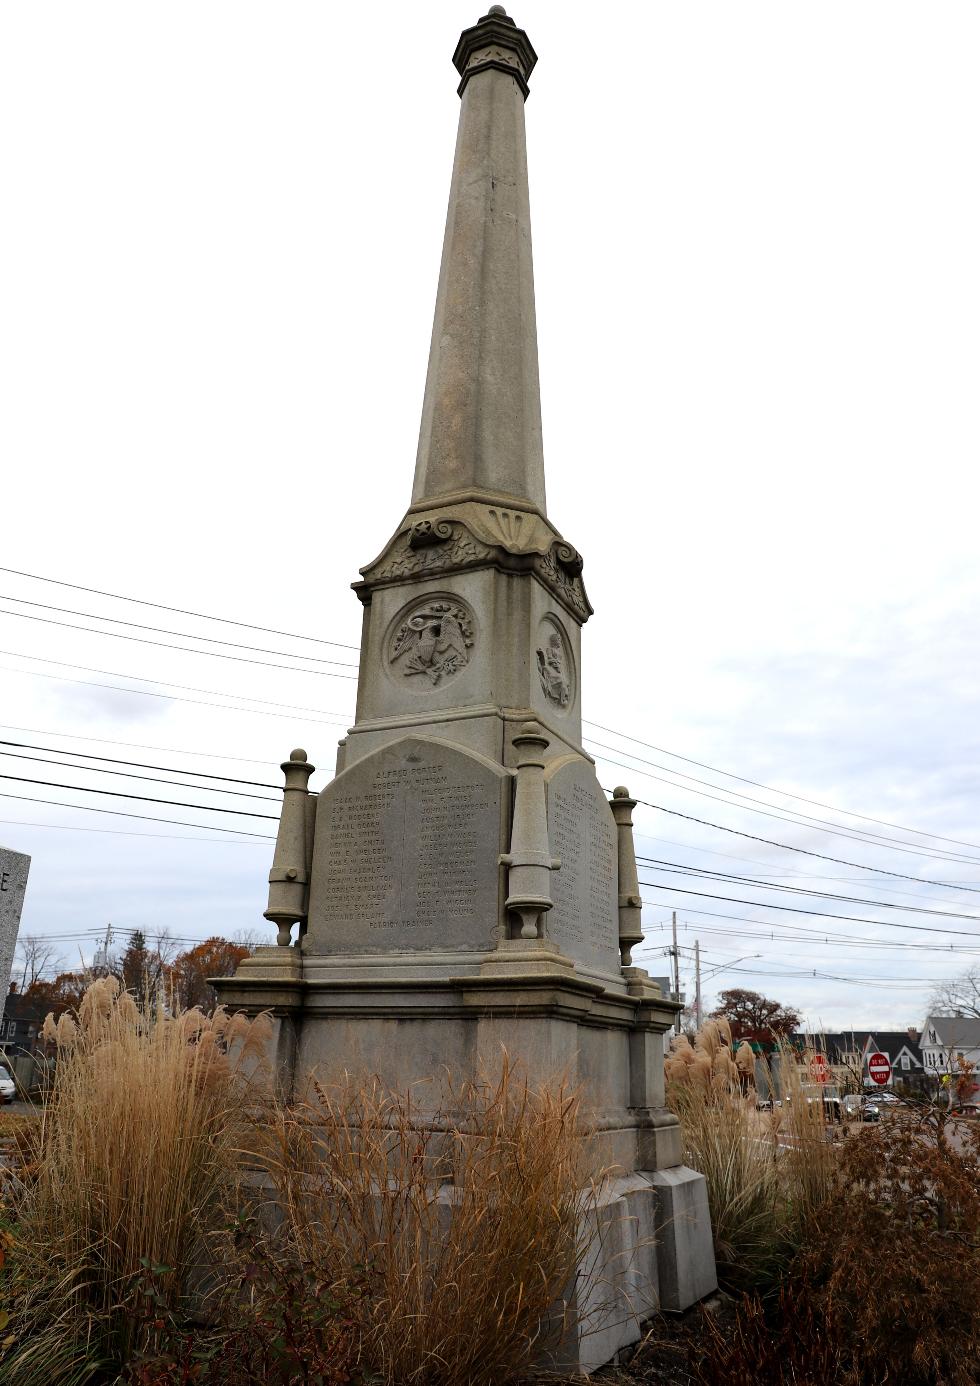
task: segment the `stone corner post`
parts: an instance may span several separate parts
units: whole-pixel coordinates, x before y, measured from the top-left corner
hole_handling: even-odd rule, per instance
[[[551,855],[548,833],[544,779],[544,752],[550,742],[536,722],[525,722],[512,740],[518,751],[513,821],[510,852],[500,859],[508,866],[508,893],[506,909],[520,918],[520,931],[514,936],[524,939],[544,939],[544,916],[553,907],[549,875],[559,864]]]
[[[281,767],[285,777],[284,795],[272,867],[269,874],[269,891],[268,906],[263,916],[278,926],[277,944],[283,947],[290,947],[292,925],[306,919],[309,871],[307,802],[309,798],[308,783],[315,767],[307,761],[305,749],[295,749]]]
[[[618,896],[619,940],[622,968],[631,967],[631,951],[633,946],[644,941],[641,921],[642,905],[639,888],[633,834],[632,812],[637,801],[629,797],[629,792],[624,786],[614,788],[611,808],[617,827],[618,849]]]

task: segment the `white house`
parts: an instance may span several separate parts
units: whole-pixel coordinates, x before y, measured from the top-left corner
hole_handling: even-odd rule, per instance
[[[954,1072],[958,1059],[963,1059],[975,1065],[976,1071],[980,1073],[980,1017],[962,1016],[930,1016],[926,1018],[922,1031],[920,1043],[924,1067],[927,1073],[938,1076]]]

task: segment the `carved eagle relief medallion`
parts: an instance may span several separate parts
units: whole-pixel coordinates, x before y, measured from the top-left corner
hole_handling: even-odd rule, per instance
[[[473,644],[473,617],[462,603],[441,599],[434,599],[415,605],[396,627],[389,644],[389,665],[408,679],[417,678],[421,683],[436,686],[451,679],[469,663],[469,651]]]

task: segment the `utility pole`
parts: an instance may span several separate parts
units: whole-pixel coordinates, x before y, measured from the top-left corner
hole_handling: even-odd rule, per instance
[[[695,940],[695,1028],[699,1031],[701,1027],[702,1017],[701,980],[700,959],[700,951],[699,940]]]
[[[677,926],[676,911],[672,911],[672,950],[674,981],[674,1000],[680,1002],[679,953],[677,937]],[[675,1016],[674,1029],[678,1035],[681,1031],[681,1015],[679,1010]]]
[[[107,925],[104,941],[97,946],[94,952],[91,970],[95,975],[101,975],[109,971],[110,952],[113,940],[113,929],[110,921]]]

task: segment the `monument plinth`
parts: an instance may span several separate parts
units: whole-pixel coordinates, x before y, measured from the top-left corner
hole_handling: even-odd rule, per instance
[[[461,36],[455,53],[461,109],[411,505],[387,545],[354,585],[364,609],[356,720],[338,749],[335,779],[315,798],[305,789],[312,767],[299,749],[284,764],[286,787],[266,913],[279,929],[279,946],[261,949],[221,986],[225,1003],[253,1011],[271,1007],[279,1021],[278,1059],[287,1091],[312,1070],[365,1069],[400,1087],[448,1070],[462,1077],[498,1067],[503,1048],[541,1078],[563,1073],[584,1088],[603,1144],[603,1163],[614,1166],[604,1205],[617,1249],[605,1272],[623,1301],[570,1347],[571,1364],[589,1371],[638,1336],[640,1318],[657,1306],[680,1310],[716,1287],[704,1181],[681,1165],[680,1127],[663,1102],[663,1039],[677,1009],[629,956],[642,934],[629,795],[619,788],[610,805],[581,742],[580,629],[592,613],[582,581],[582,558],[548,520],[545,500],[524,114],[535,54],[525,33],[496,6]]]

